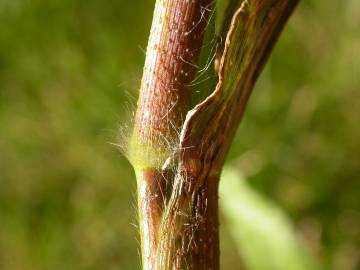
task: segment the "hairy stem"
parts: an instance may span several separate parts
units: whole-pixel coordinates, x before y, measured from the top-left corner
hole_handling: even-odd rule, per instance
[[[160,229],[161,235],[159,239],[159,244],[155,269],[168,270],[173,269],[210,270],[219,270],[219,234],[218,211],[218,191],[219,175],[208,175],[203,185],[201,186],[189,196],[185,189],[181,189],[182,185],[175,183],[173,193],[168,206],[164,214],[166,218],[163,219]]]
[[[167,173],[161,170],[166,160],[172,155],[173,149],[178,143],[180,130],[186,114],[189,109],[191,98],[191,93],[189,85],[194,78],[203,38],[204,31],[211,8],[209,0],[157,0],[147,51],[133,133],[129,153],[130,158],[137,172],[138,190],[139,217],[142,251],[143,269],[155,269],[154,264],[158,238],[158,229],[166,199],[167,187],[171,187],[171,172]]]
[[[218,182],[224,162],[235,132],[242,116],[256,80],[288,18],[299,0],[244,0],[234,9],[233,18],[228,24],[227,35],[219,67],[219,80],[215,90],[212,94],[188,113],[182,131],[180,141],[180,158],[170,198],[164,213],[160,230],[158,260],[161,269],[191,269],[202,270],[211,269],[215,270],[219,269],[219,264],[217,208],[217,190]]]
[[[193,79],[197,66],[198,57],[201,49],[204,30],[206,25],[210,8],[210,0],[157,0],[155,10],[147,51],[136,116],[134,134],[139,143],[148,144],[162,144],[163,142],[176,139],[186,114],[189,109],[191,94],[189,85]]]
[[[232,14],[232,19],[225,18],[221,34],[226,33],[226,39],[220,53],[218,75],[219,80],[214,91],[203,101],[190,110],[189,106],[193,94],[190,85],[194,77],[206,27],[212,7],[211,0],[157,0],[148,46],[133,132],[128,153],[136,172],[138,185],[138,200],[143,270],[219,270],[218,209],[218,186],[220,174],[231,142],[257,78],[288,18],[299,0],[231,0],[227,14]]]

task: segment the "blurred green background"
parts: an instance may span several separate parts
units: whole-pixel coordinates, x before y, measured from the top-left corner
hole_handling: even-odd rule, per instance
[[[134,1],[126,0],[0,0],[0,270],[75,269],[140,269],[136,224],[136,193],[134,176],[130,165],[111,142],[117,142],[120,126],[126,125],[135,106],[154,3],[153,0]],[[230,153],[229,160],[233,167],[239,168],[252,188],[281,207],[292,221],[297,235],[313,255],[329,269],[350,270],[359,269],[360,239],[360,37],[360,0],[334,0],[328,1],[304,0],[294,14],[279,41],[269,62],[256,87]],[[240,269],[241,259],[234,247],[234,243],[225,221],[222,225],[222,269]]]

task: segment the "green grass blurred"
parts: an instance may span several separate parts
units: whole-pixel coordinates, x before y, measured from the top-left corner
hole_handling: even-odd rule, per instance
[[[154,1],[16,0],[0,0],[0,270],[75,269],[139,269],[138,241],[135,211],[135,181],[131,167],[117,149],[108,142],[117,142],[119,125],[125,125],[135,104],[150,25]],[[356,0],[333,0],[329,1],[303,0],[288,24],[255,90],[228,159],[239,167],[254,189],[273,200],[284,209],[294,223],[298,234],[304,241],[311,252],[330,269],[354,270],[359,268],[360,235],[360,119],[360,2]],[[240,269],[239,257],[232,249],[234,242],[223,225],[222,259],[223,269]]]

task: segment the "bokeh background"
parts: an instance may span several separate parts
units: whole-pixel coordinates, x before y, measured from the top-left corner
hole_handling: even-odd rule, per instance
[[[135,105],[154,4],[153,0],[134,1],[126,0],[0,0],[0,270],[75,269],[140,269],[135,209],[136,199],[135,179],[131,166],[112,143],[118,143],[119,127],[127,125]],[[240,169],[253,189],[278,205],[292,221],[297,234],[313,255],[329,269],[350,270],[359,269],[360,237],[360,37],[360,0],[333,0],[329,1],[303,0],[288,24],[254,92],[230,153],[229,163]],[[223,223],[222,229],[222,263],[225,269],[241,269],[241,257],[233,248],[234,244]]]

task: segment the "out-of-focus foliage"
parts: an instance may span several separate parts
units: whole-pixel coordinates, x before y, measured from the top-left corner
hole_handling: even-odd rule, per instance
[[[297,238],[291,224],[284,213],[271,201],[252,190],[248,183],[236,169],[227,166],[223,172],[220,184],[220,208],[225,218],[225,223],[235,243],[247,269],[256,270],[321,270],[320,265],[308,253],[301,242]]]
[[[141,77],[144,55],[154,1],[47,0],[0,0],[0,270],[75,269],[139,269],[137,231],[131,224],[136,223],[135,208],[135,182],[131,167],[110,142],[116,142],[120,125],[125,125],[136,99],[136,93]],[[360,166],[360,35],[360,2],[356,0],[333,0],[329,1],[303,0],[288,24],[254,92],[231,152],[230,159],[244,174],[252,188],[272,199],[285,210],[294,223],[297,232],[312,253],[330,269],[353,270],[359,266],[360,188],[359,184]],[[222,237],[222,262],[224,269],[233,269],[241,261],[224,221]]]

